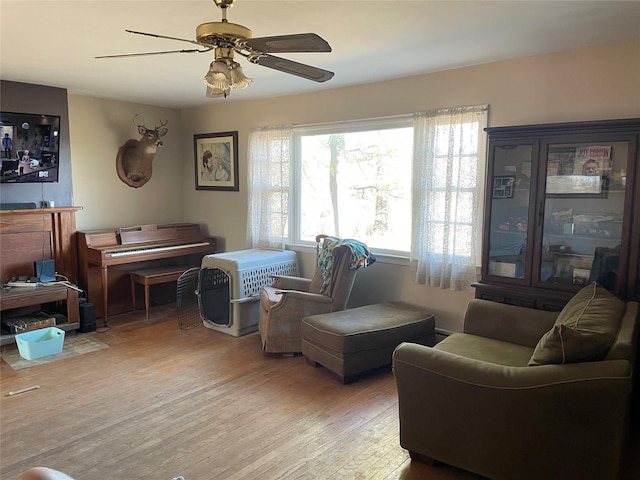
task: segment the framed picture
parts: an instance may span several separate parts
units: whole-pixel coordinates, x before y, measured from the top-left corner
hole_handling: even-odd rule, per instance
[[[194,134],[195,180],[196,190],[206,190],[239,191],[238,172],[238,131],[202,134]]]
[[[592,146],[584,146],[576,148],[573,175],[597,176],[608,177],[611,175],[612,168],[611,155],[612,147],[603,145],[596,145]]]
[[[595,197],[606,198],[608,191],[609,178],[611,171],[611,163],[609,159],[612,147],[602,146],[590,146],[592,147],[560,148],[550,150],[547,159],[546,196],[551,198],[558,197]]]
[[[586,286],[590,277],[591,271],[587,269],[573,268],[573,285],[582,287]]]
[[[572,280],[573,271],[572,260],[570,256],[560,255],[555,255],[554,261],[553,272],[553,276],[556,282],[572,284]]]
[[[515,176],[495,176],[493,180],[493,193],[492,197],[496,199],[501,198],[513,198],[514,189],[516,178]]]

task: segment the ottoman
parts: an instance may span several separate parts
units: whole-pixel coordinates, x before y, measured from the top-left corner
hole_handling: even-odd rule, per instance
[[[344,384],[354,381],[359,373],[391,364],[393,351],[401,342],[411,342],[431,346],[435,345],[435,318],[422,308],[399,302],[386,302],[336,312],[303,317],[301,326],[302,340],[301,349],[308,362],[315,366],[322,365],[336,374]]]

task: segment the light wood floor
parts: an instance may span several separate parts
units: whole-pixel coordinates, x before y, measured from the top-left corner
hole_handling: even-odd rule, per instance
[[[167,480],[182,474],[186,480],[241,479],[435,479],[477,479],[481,477],[444,465],[430,466],[410,462],[407,452],[399,446],[397,400],[394,380],[390,369],[374,372],[347,386],[341,384],[323,368],[311,368],[301,356],[285,357],[263,354],[257,334],[236,338],[201,327],[185,331],[178,330],[174,306],[162,306],[151,309],[151,320],[145,321],[143,311],[110,318],[111,330],[80,335],[92,335],[110,345],[108,349],[15,372],[1,361],[0,478],[10,480],[29,467],[39,465],[63,470],[78,480],[142,479]],[[8,392],[39,384],[40,389],[10,397]],[[625,472],[639,472],[627,461]]]

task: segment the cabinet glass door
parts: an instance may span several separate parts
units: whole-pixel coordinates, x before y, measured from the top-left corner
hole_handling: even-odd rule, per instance
[[[496,146],[493,155],[493,161],[489,186],[490,190],[488,210],[490,217],[488,239],[488,248],[487,271],[488,275],[513,279],[524,279],[528,277],[526,255],[527,240],[529,231],[529,215],[530,195],[532,184],[532,160],[534,153],[532,144],[526,145],[510,145]]]
[[[546,169],[544,181],[545,189],[541,238],[542,249],[539,265],[536,265],[538,280],[542,285],[563,289],[575,289],[596,281],[611,291],[616,291],[618,284],[618,271],[623,231],[626,190],[626,170],[628,158],[628,142],[590,142],[585,143],[549,144],[542,147],[546,154]]]

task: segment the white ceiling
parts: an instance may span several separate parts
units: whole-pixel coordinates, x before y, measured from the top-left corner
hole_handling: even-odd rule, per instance
[[[255,80],[246,89],[233,91],[228,99],[206,99],[202,79],[212,59],[212,53],[175,54],[113,59],[94,59],[96,55],[160,51],[195,47],[188,43],[133,35],[124,31],[129,29],[194,40],[196,26],[201,23],[221,20],[221,13],[212,0],[0,0],[0,77],[5,80],[68,88],[69,92],[151,105],[176,108],[316,91],[408,76],[507,59],[609,43],[640,37],[640,0],[607,1],[525,1],[329,0],[238,0],[228,12],[228,21],[250,27],[254,37],[311,32],[317,33],[331,44],[333,53],[284,54],[280,56],[336,72],[334,78],[325,83],[317,83],[267,68],[249,64],[239,57],[246,74]]]

